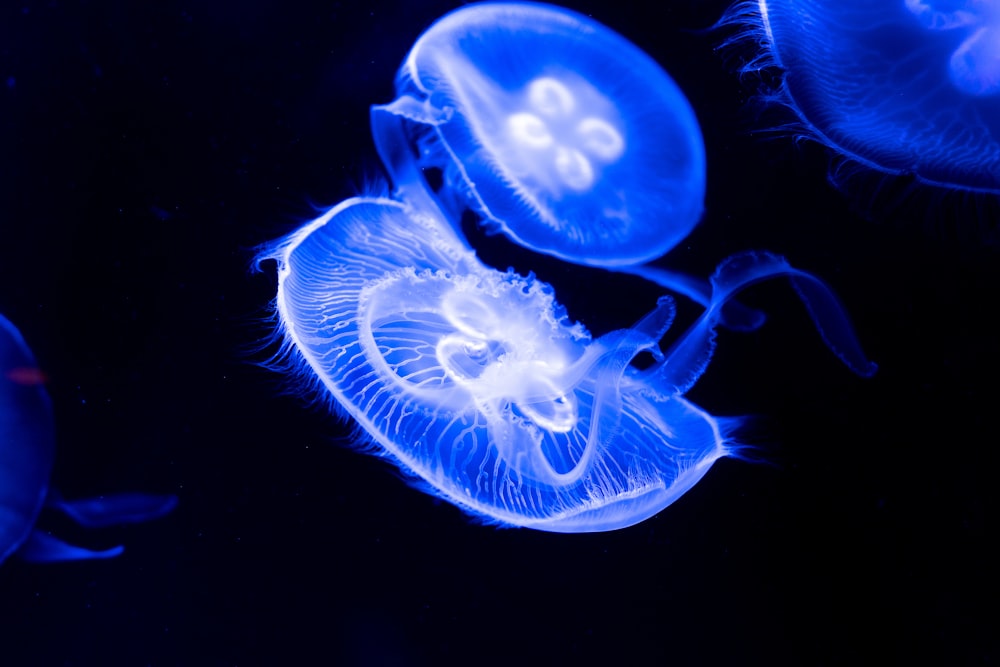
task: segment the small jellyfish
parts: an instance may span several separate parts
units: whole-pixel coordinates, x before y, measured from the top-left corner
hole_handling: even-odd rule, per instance
[[[705,370],[712,355],[721,309],[733,294],[758,281],[778,277],[791,278],[828,343],[857,373],[868,374],[875,370],[862,353],[834,296],[821,282],[772,255],[747,253],[726,260],[713,276],[710,306],[665,352],[659,344],[673,321],[673,301],[666,296],[635,326],[593,339],[582,324],[570,322],[549,286],[533,278],[485,267],[437,212],[379,196],[349,199],[262,252],[258,260],[276,259],[278,269],[277,312],[284,356],[309,387],[321,386],[334,409],[357,422],[362,440],[393,460],[424,489],[489,522],[556,532],[606,531],[633,525],[660,511],[692,487],[719,457],[740,455],[733,435],[741,420],[714,417],[683,397]],[[643,352],[655,362],[642,370],[631,362]]]
[[[637,274],[707,304],[709,291],[702,283],[666,270],[641,265],[665,254],[689,234],[702,216],[706,184],[706,158],[700,126],[686,97],[667,73],[643,51],[608,28],[584,16],[562,8],[530,3],[483,3],[461,8],[436,22],[416,41],[396,77],[397,100],[371,109],[371,122],[376,145],[401,200],[415,202],[432,197],[456,228],[464,210],[475,211],[487,227],[532,250],[573,262]],[[440,187],[430,188],[423,173],[430,168],[442,174]],[[760,322],[748,314],[747,329]]]
[[[821,143],[848,162],[891,176],[910,175],[918,182],[948,191],[1000,194],[1000,0],[762,0],[734,5],[720,24],[740,26],[741,34],[727,41],[726,46],[750,43],[755,52],[743,71],[754,72],[774,66],[782,73],[780,89],[765,91],[765,99],[787,106],[797,118],[793,132]]]
[[[42,508],[59,510],[81,526],[96,527],[144,521],[166,515],[176,504],[176,497],[139,494],[117,494],[92,499],[66,500],[48,486],[55,450],[54,425],[49,398],[43,386],[44,378],[20,333],[6,318],[0,316],[0,564],[13,554],[27,561],[42,562],[110,558],[122,554],[123,546],[102,550],[92,550],[65,543],[43,530],[36,530],[35,525]]]

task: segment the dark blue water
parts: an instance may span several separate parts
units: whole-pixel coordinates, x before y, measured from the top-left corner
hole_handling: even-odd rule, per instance
[[[309,405],[266,367],[274,276],[249,272],[254,249],[381,178],[368,126],[368,107],[393,100],[393,75],[415,37],[455,2],[215,3],[208,7],[170,0],[154,4],[95,2],[8,3],[0,12],[0,212],[0,311],[19,326],[48,378],[59,447],[54,480],[68,497],[129,490],[177,494],[181,503],[171,516],[156,522],[87,534],[55,516],[49,525],[62,536],[96,549],[126,543],[120,559],[44,566],[11,560],[0,567],[0,664],[9,665],[540,664],[833,664],[924,660],[941,664],[990,664],[999,658],[991,625],[978,609],[994,601],[998,496],[993,465],[1000,361],[992,312],[1000,298],[1000,268],[982,203],[931,196],[878,213],[827,183],[828,158],[819,148],[763,136],[746,103],[752,92],[714,49],[718,38],[695,32],[719,19],[726,2],[675,2],[669,11],[596,1],[571,5],[630,38],[668,70],[688,96],[703,127],[709,161],[706,217],[663,265],[701,276],[734,251],[766,248],[824,279],[839,293],[880,373],[868,381],[850,374],[827,352],[790,288],[770,284],[747,293],[746,301],[770,314],[770,323],[754,334],[721,333],[716,359],[689,397],[716,415],[757,415],[746,437],[769,465],[723,460],[685,497],[651,520],[623,531],[573,536],[483,527],[400,481],[390,466],[343,446],[351,433],[320,405]],[[651,308],[659,292],[633,279],[547,260],[494,237],[475,236],[482,258],[497,267],[536,272],[596,335],[631,324]],[[686,304],[679,315],[689,323],[698,310]]]

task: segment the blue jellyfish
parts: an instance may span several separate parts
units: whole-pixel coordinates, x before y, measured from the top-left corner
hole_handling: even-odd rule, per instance
[[[659,345],[675,314],[672,300],[665,295],[637,325],[593,339],[583,325],[569,321],[550,287],[534,278],[485,267],[438,211],[379,196],[349,199],[261,253],[259,260],[275,259],[278,266],[277,312],[285,357],[310,388],[320,385],[335,410],[356,422],[362,441],[394,461],[424,489],[489,522],[556,532],[607,531],[635,524],[663,509],[692,487],[720,457],[740,455],[733,435],[741,420],[714,417],[684,397],[710,363],[721,309],[735,293],[756,282],[775,277],[791,278],[829,344],[861,375],[875,370],[859,349],[840,306],[824,284],[773,255],[748,253],[725,260],[713,277],[711,302],[699,319],[664,351]],[[631,363],[639,353],[648,353],[656,361],[644,370]]]
[[[890,175],[910,175],[920,183],[956,191],[1000,194],[1000,0],[761,0],[734,5],[721,24],[741,26],[741,34],[726,43],[752,42],[759,51],[744,69],[747,73],[776,66],[783,74],[780,89],[764,96],[787,106],[798,117],[794,132],[822,143],[847,161]]]
[[[54,426],[49,398],[42,385],[43,379],[31,353],[18,330],[5,318],[0,315],[0,564],[15,553],[24,560],[40,562],[109,558],[122,554],[123,546],[97,551],[64,543],[44,530],[35,530],[36,519],[45,506],[60,511],[82,526],[97,527],[148,520],[165,515],[176,505],[176,497],[139,494],[123,494],[71,501],[63,499],[48,486],[55,453]]]
[[[702,216],[706,184],[705,152],[700,128],[689,102],[670,76],[642,50],[601,24],[567,9],[532,3],[482,3],[462,8],[437,21],[418,39],[400,68],[396,81],[397,99],[390,104],[372,107],[371,120],[375,142],[400,200],[415,202],[432,198],[456,228],[464,210],[477,212],[487,229],[498,231],[527,248],[572,262],[634,273],[706,304],[710,296],[706,284],[661,268],[641,265],[663,255],[688,235]],[[731,308],[727,314],[738,328],[752,328],[761,322],[759,315]],[[423,175],[428,169],[441,173],[441,185],[433,189]]]

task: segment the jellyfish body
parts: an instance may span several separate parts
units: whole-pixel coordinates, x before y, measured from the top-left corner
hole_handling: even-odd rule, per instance
[[[691,488],[718,458],[738,452],[731,436],[740,420],[715,418],[683,397],[705,370],[714,349],[714,332],[722,307],[734,293],[760,280],[787,275],[798,281],[828,339],[837,338],[842,314],[822,284],[772,255],[742,254],[724,263],[713,279],[714,295],[704,315],[664,354],[658,344],[673,319],[673,302],[666,296],[636,326],[593,339],[582,325],[569,322],[547,284],[483,266],[438,213],[375,197],[347,200],[261,255],[277,260],[279,285],[276,305],[285,345],[310,387],[319,379],[333,405],[358,423],[360,435],[411,473],[424,489],[492,522],[558,532],[587,532],[623,528],[653,515]],[[641,371],[630,362],[644,351],[657,361]]]
[[[422,168],[441,168],[444,182],[435,197],[455,225],[465,207],[481,215],[486,224],[526,247],[573,262],[610,268],[634,266],[661,256],[689,234],[701,216],[705,191],[705,156],[700,128],[689,102],[671,78],[639,48],[601,24],[569,10],[533,3],[486,3],[464,7],[440,19],[417,40],[396,77],[397,100],[372,109],[372,133],[401,200],[415,201],[426,196]]]
[[[764,48],[745,69],[750,71],[774,64],[784,72],[781,90],[767,95],[790,108],[800,120],[796,132],[824,144],[841,157],[886,174],[914,176],[919,182],[952,190],[1000,194],[1000,0],[759,0],[734,6],[722,23],[741,24],[749,41]]]
[[[95,527],[148,520],[168,513],[176,503],[175,497],[140,494],[120,494],[80,500],[64,500],[48,487],[55,454],[54,426],[50,402],[43,386],[43,378],[19,331],[5,318],[0,315],[0,564],[14,553],[25,560],[40,562],[109,558],[119,555],[123,550],[121,546],[96,551],[68,544],[42,530],[35,530],[36,520],[44,507],[56,508],[82,526]]]

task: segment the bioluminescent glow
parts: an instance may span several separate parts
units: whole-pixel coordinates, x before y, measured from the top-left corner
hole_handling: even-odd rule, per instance
[[[49,399],[43,385],[43,378],[28,347],[17,329],[5,318],[0,316],[0,448],[0,564],[14,553],[25,560],[40,562],[109,558],[122,554],[123,546],[96,551],[64,543],[44,530],[35,530],[36,521],[44,506],[61,511],[82,526],[93,527],[144,521],[166,515],[176,504],[176,497],[139,494],[123,494],[73,501],[65,500],[49,489],[49,479],[55,456],[54,423]]]
[[[581,324],[570,322],[548,286],[532,277],[500,272],[481,264],[438,213],[384,198],[368,197],[347,200],[260,255],[278,262],[277,310],[286,353],[306,386],[315,387],[318,377],[333,407],[357,422],[361,437],[412,474],[424,489],[492,522],[558,532],[602,531],[625,527],[655,514],[693,486],[719,457],[739,454],[731,435],[740,420],[715,418],[683,397],[702,375],[711,359],[720,311],[733,294],[760,280],[790,276],[828,342],[851,367],[865,375],[874,370],[857,345],[841,307],[823,283],[768,254],[739,254],[723,263],[713,277],[711,303],[702,316],[663,353],[659,343],[673,321],[673,300],[664,296],[636,326],[593,339]],[[656,363],[641,371],[631,362],[641,352],[651,353]]]
[[[769,91],[765,96],[789,107],[801,121],[793,131],[824,144],[845,159],[891,175],[914,175],[920,182],[952,190],[1000,194],[1000,0],[761,0],[735,5],[722,23],[742,25],[743,34],[732,41],[763,48],[744,69],[751,72],[774,65],[784,72],[780,91]]]
[[[567,9],[528,3],[482,3],[462,8],[440,19],[417,40],[396,76],[397,100],[372,109],[373,135],[400,199],[412,202],[426,194],[421,168],[440,168],[444,182],[435,197],[454,225],[465,208],[475,210],[488,225],[530,249],[579,263],[605,267],[633,266],[659,257],[686,237],[701,217],[705,192],[705,154],[700,128],[685,95],[658,64],[627,40],[597,22]]]

